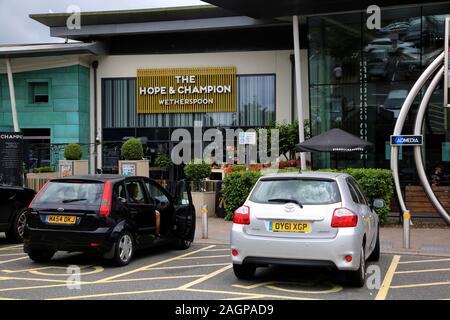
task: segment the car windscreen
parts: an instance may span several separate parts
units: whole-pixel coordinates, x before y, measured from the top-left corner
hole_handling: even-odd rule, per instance
[[[81,182],[49,182],[45,189],[35,201],[34,204],[50,203],[59,204],[77,204],[79,203],[85,205],[100,205],[103,191],[104,183],[87,182],[83,181]]]
[[[319,205],[336,203],[341,201],[341,199],[337,182],[332,180],[312,179],[272,179],[270,180],[260,180],[252,193],[250,197],[250,201],[261,203],[274,203],[278,202],[277,199],[282,199],[285,203],[287,199],[299,202],[303,205]]]

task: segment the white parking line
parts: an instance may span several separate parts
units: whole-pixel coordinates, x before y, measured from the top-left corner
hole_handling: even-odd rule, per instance
[[[28,259],[28,256],[24,256],[26,257],[22,257],[8,260],[2,261],[0,261],[0,264],[4,264],[10,262],[18,261],[19,260]]]
[[[439,262],[446,261],[450,261],[450,258],[447,258],[443,259],[437,259],[423,260],[405,261],[399,262],[399,264],[411,264],[422,263]]]

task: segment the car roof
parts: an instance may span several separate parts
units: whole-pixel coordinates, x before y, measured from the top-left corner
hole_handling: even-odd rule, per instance
[[[320,171],[322,172],[312,171],[302,171],[304,172],[300,172],[278,173],[264,175],[261,179],[263,180],[265,179],[282,178],[309,178],[330,179],[335,180],[337,177],[345,175],[345,174],[337,172],[326,172]]]
[[[112,181],[116,180],[117,181],[127,178],[126,176],[113,174],[97,174],[95,175],[82,175],[70,176],[53,179],[50,181],[54,181],[75,180],[88,180],[93,181],[104,182],[109,180]]]

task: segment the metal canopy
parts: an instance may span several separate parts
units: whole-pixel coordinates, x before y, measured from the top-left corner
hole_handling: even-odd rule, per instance
[[[103,45],[99,43],[94,42],[92,43],[60,43],[38,44],[14,45],[6,45],[0,46],[0,58],[9,58],[32,57],[52,56],[59,55],[82,54],[105,54],[105,49]]]
[[[434,3],[442,3],[450,1],[432,1],[426,2],[422,0],[379,0],[375,2],[372,0],[360,0],[356,1],[352,0],[263,0],[202,0],[213,5],[255,18],[263,18],[280,17],[298,15],[311,15],[364,10],[371,5],[375,4],[381,7],[412,5],[428,5]]]

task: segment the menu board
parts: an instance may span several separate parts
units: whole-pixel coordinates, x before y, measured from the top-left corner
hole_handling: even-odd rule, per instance
[[[19,133],[7,132],[0,132],[0,185],[23,186],[23,174],[22,170],[23,160],[23,135]]]

